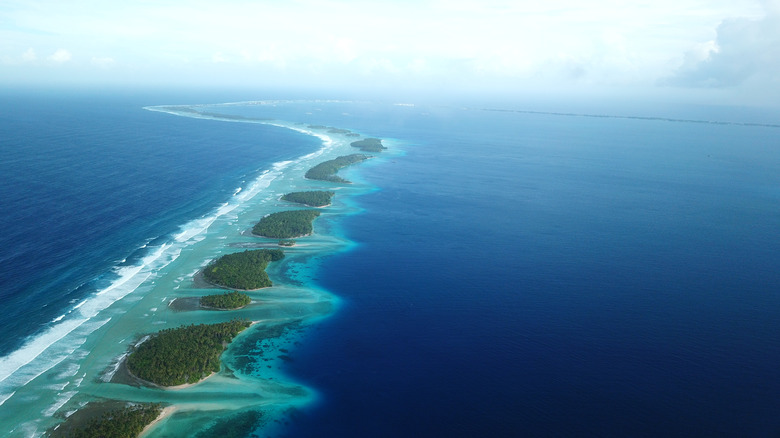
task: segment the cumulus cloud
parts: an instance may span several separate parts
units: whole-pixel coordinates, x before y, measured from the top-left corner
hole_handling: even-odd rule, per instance
[[[37,56],[35,51],[33,48],[29,48],[22,56],[22,60],[25,62],[29,62],[37,60]]]
[[[769,14],[780,15],[780,0],[762,0],[761,2],[764,8]]]
[[[700,45],[687,53],[683,64],[672,77],[661,82],[668,85],[696,87],[713,87],[720,88],[737,86],[747,81],[759,78],[771,82],[780,81],[780,0],[764,1],[766,15],[763,19],[755,20],[741,18],[724,20],[717,29],[717,36],[715,40]]]
[[[57,51],[48,57],[49,60],[58,63],[63,63],[67,62],[71,59],[72,55],[68,50],[62,49],[58,49]]]
[[[39,59],[36,52],[33,48],[29,48],[20,55],[11,56],[9,55],[4,55],[0,58],[0,62],[5,65],[10,65],[17,66],[25,64],[34,64]]]
[[[114,59],[110,57],[93,57],[91,60],[91,64],[95,66],[103,69],[107,69],[114,65],[115,63]]]
[[[334,54],[337,59],[342,62],[350,62],[358,57],[357,52],[356,43],[353,39],[340,37],[342,38],[333,38],[331,43],[333,48]]]
[[[718,86],[737,82],[753,71],[741,65],[762,69],[742,58],[735,65],[732,58],[760,56],[761,49],[754,49],[755,40],[766,39],[764,51],[776,54],[777,12],[763,24],[770,37],[744,31],[739,25],[750,28],[762,23],[746,20],[722,21],[728,17],[763,18],[768,11],[780,11],[780,0],[661,0],[638,2],[555,0],[551,2],[521,2],[510,0],[425,0],[418,2],[356,2],[348,0],[279,2],[236,1],[214,2],[176,0],[135,2],[130,6],[118,6],[112,2],[95,2],[88,7],[75,8],[62,1],[49,0],[21,1],[7,20],[14,27],[4,30],[0,22],[0,63],[23,66],[16,70],[21,77],[25,69],[72,65],[72,69],[57,69],[41,74],[72,75],[78,81],[103,78],[113,81],[127,80],[126,76],[107,73],[109,67],[139,66],[135,80],[178,82],[184,74],[207,83],[223,83],[245,76],[254,80],[259,71],[282,84],[299,77],[317,78],[318,83],[350,83],[376,75],[376,82],[386,81],[393,84],[440,83],[459,88],[473,86],[537,90],[541,85],[558,89],[560,84],[647,87],[676,68],[680,54],[691,48],[691,41],[700,41],[670,83]],[[20,57],[27,47],[37,48],[26,55],[27,62]],[[99,57],[109,53],[122,63]],[[713,29],[723,21],[716,39]]]

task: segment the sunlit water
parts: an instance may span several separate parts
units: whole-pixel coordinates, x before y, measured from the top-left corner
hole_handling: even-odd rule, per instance
[[[260,436],[771,436],[779,431],[780,385],[774,366],[780,359],[779,280],[780,178],[777,117],[721,109],[644,107],[601,109],[592,115],[615,114],[620,118],[587,117],[587,109],[540,106],[541,112],[495,112],[473,108],[303,101],[197,107],[199,111],[282,120],[280,128],[251,121],[216,121],[147,111],[130,125],[169,139],[178,123],[193,142],[190,166],[205,176],[228,155],[218,149],[253,138],[264,145],[241,159],[259,158],[254,169],[227,163],[196,191],[197,177],[183,185],[195,194],[222,193],[187,207],[179,201],[154,201],[188,220],[154,219],[171,229],[139,237],[149,245],[99,280],[68,293],[74,297],[57,304],[36,334],[23,331],[24,312],[6,320],[6,326],[30,337],[22,343],[5,340],[0,421],[11,437],[39,433],[59,420],[53,417],[95,399],[162,401],[180,407],[149,436],[192,436],[199,430],[213,431],[217,419],[261,411]],[[304,239],[268,271],[278,286],[252,295],[257,303],[239,312],[174,312],[165,305],[172,297],[213,293],[193,286],[192,275],[213,257],[264,241],[241,234],[265,214],[290,207],[277,198],[287,191],[339,187],[334,203],[315,222],[315,235]],[[225,371],[201,384],[175,393],[103,382],[127,347],[145,333],[194,322],[216,322],[235,316],[264,321],[240,336],[223,358]],[[341,172],[355,184],[339,186],[303,180],[304,170],[325,159],[354,152],[347,138],[307,127],[310,123],[334,126],[384,138],[390,149],[377,158]],[[261,155],[275,144],[299,145],[299,152],[285,156]],[[209,134],[232,141],[214,142],[210,156],[195,140]],[[757,122],[765,126],[701,123],[711,121]],[[13,295],[14,310],[30,304]],[[186,142],[181,142],[175,155],[186,157]],[[330,142],[299,131],[327,134]],[[142,165],[115,149],[111,154]]]

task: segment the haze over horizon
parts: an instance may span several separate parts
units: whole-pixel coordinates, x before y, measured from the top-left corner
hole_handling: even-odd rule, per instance
[[[367,90],[413,95],[418,92],[517,95],[532,93],[540,95],[638,96],[745,105],[776,106],[780,93],[780,0],[661,0],[653,2],[580,2],[561,0],[539,3],[492,0],[365,2],[300,0],[292,2],[247,1],[143,1],[122,4],[85,0],[70,2],[10,0],[0,4],[0,87],[37,86],[79,87],[90,86],[144,87],[151,86]]]

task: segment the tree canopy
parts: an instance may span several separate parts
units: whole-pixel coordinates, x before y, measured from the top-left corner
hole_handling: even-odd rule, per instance
[[[309,235],[313,232],[312,221],[321,214],[316,210],[292,210],[273,213],[264,217],[253,227],[253,234],[265,237],[284,239],[293,238]]]
[[[219,286],[233,289],[250,290],[273,286],[265,270],[269,262],[281,260],[285,254],[279,249],[260,249],[252,250],[225,255],[207,265],[203,272],[204,278],[208,281]]]
[[[352,155],[341,156],[331,160],[326,161],[315,166],[308,170],[305,175],[305,178],[310,179],[344,183],[348,183],[350,182],[336,175],[339,169],[364,160],[371,158],[369,155],[361,154],[350,154]]]
[[[383,150],[388,149],[382,144],[382,140],[377,138],[366,138],[351,143],[351,147],[357,147],[363,151],[370,152],[380,152]]]
[[[162,330],[133,350],[127,359],[127,366],[130,372],[142,379],[163,386],[172,386],[190,383],[195,383],[220,369],[220,356],[230,341],[239,333],[250,325],[250,321],[234,320],[229,322],[214,324],[202,324]]]
[[[158,418],[162,410],[161,404],[156,403],[150,404],[141,404],[128,406],[124,408],[115,409],[104,413],[101,417],[93,419],[86,423],[82,428],[70,432],[68,436],[74,438],[119,438],[136,437],[142,432],[144,428]]]
[[[283,195],[281,199],[286,201],[293,202],[313,207],[323,207],[329,205],[335,193],[332,191],[307,191],[305,192],[294,192]]]
[[[235,309],[243,307],[251,303],[251,299],[247,294],[235,291],[212,295],[200,297],[200,304],[201,306],[219,309]]]

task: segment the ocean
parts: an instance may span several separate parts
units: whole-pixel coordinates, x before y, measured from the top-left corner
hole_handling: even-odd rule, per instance
[[[229,116],[222,120],[146,106],[227,102],[215,96],[37,95],[18,93],[0,101],[0,221],[0,295],[5,313],[0,322],[0,430],[6,436],[38,436],[90,400],[165,401],[182,407],[148,436],[192,436],[217,430],[219,419],[258,411],[260,420],[232,436],[776,436],[780,431],[780,383],[774,368],[780,357],[780,162],[778,114],[723,107],[596,106],[550,102],[431,103],[287,100],[188,108]],[[212,312],[173,312],[165,305],[171,298],[206,293],[191,281],[195,272],[213,257],[256,242],[241,233],[265,213],[290,208],[277,198],[290,189],[336,188],[335,202],[315,222],[315,234],[290,251],[284,263],[268,269],[278,287],[257,294],[262,303],[238,315],[296,322],[242,335],[222,359],[238,377],[223,376],[175,393],[106,382],[106,374],[137,337],[164,327],[229,318]],[[355,184],[339,187],[302,180],[308,166],[350,150],[346,140],[318,126],[340,127],[383,140],[388,149],[373,159],[339,172]]]

